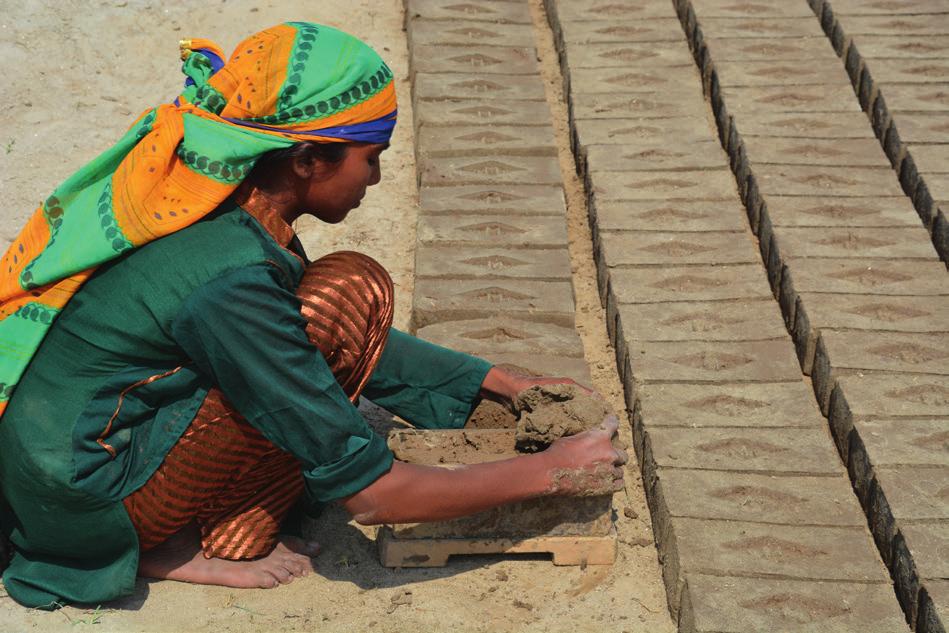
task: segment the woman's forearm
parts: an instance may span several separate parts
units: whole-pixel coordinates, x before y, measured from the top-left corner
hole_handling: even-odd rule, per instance
[[[453,467],[440,467],[416,465],[395,461],[390,470],[360,492],[341,500],[344,507],[361,524],[421,522],[450,519],[471,514],[501,505],[549,494],[607,494],[622,487],[623,473],[622,465],[628,460],[625,451],[614,448],[612,438],[617,434],[618,422],[615,416],[608,416],[599,428],[556,440],[546,451],[499,461]]]
[[[344,506],[358,523],[365,524],[424,522],[450,519],[471,514],[500,505],[537,497],[549,492],[551,484],[545,456],[541,453],[494,462],[453,467],[424,466],[396,461],[388,472],[365,489],[343,501]]]

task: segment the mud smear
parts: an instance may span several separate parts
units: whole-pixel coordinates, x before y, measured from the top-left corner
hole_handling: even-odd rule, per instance
[[[535,386],[518,394],[517,403],[518,415],[515,440],[517,449],[523,452],[536,452],[544,449],[559,438],[580,433],[589,429],[599,427],[606,416],[613,414],[612,408],[601,398],[589,395],[582,389],[573,385],[559,384]]]

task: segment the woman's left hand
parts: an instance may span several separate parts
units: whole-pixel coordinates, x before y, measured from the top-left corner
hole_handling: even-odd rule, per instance
[[[482,384],[481,391],[481,396],[507,406],[512,412],[516,412],[516,398],[520,392],[538,385],[562,384],[575,385],[590,395],[596,395],[595,391],[566,377],[529,376],[512,372],[496,366],[490,369]]]

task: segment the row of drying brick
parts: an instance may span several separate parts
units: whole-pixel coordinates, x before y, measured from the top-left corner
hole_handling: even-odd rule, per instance
[[[608,326],[634,418],[636,446],[645,479],[670,607],[682,631],[750,631],[824,627],[828,630],[899,630],[903,625],[889,580],[873,546],[863,516],[819,412],[804,382],[744,219],[728,163],[715,138],[688,45],[671,4],[643,1],[547,0],[548,13],[560,47],[578,163],[587,185],[601,290],[607,305]]]
[[[861,0],[812,0],[810,4],[818,16],[837,53],[843,60],[860,103],[870,118],[875,132],[894,168],[898,171],[903,189],[911,198],[943,261],[949,264],[949,128],[946,117],[949,112],[949,94],[945,89],[949,79],[949,5],[940,0],[889,0],[884,3],[867,3]]]
[[[412,322],[419,337],[501,363],[509,363],[552,374],[565,374],[587,383],[590,377],[574,322],[574,307],[562,185],[550,117],[537,63],[530,14],[526,3],[464,3],[435,0],[407,0],[406,16],[413,90],[420,209]],[[481,39],[495,40],[493,26],[483,21],[485,14],[504,21],[504,46],[484,46]]]
[[[788,330],[792,333],[803,370],[812,375],[814,389],[863,506],[880,552],[894,579],[900,603],[910,624],[919,631],[943,631],[938,611],[945,608],[949,534],[949,507],[944,498],[949,472],[943,429],[949,406],[949,383],[945,364],[949,327],[949,300],[945,285],[945,270],[934,255],[924,256],[929,242],[919,229],[891,226],[908,215],[893,212],[904,201],[891,193],[893,175],[879,172],[880,182],[857,178],[855,168],[825,169],[822,176],[799,164],[776,163],[758,133],[745,134],[745,121],[757,107],[747,94],[734,88],[728,73],[744,60],[727,36],[717,32],[715,20],[720,17],[719,3],[709,0],[680,1],[680,15],[703,74],[723,143],[733,170]],[[796,224],[808,222],[794,196],[833,196],[841,206],[860,211],[879,209],[881,199],[888,209],[887,223],[851,232],[837,260],[810,258],[795,250]],[[838,112],[851,86],[829,81],[822,86],[823,100],[811,100],[804,111],[791,99],[781,104],[784,115],[811,121],[815,136],[853,138],[862,131],[851,116],[840,117],[829,127],[825,111]],[[777,52],[773,67],[830,66],[835,60],[827,41],[806,32],[788,40],[791,48],[810,52],[784,60]],[[859,296],[828,296],[835,286],[813,286],[820,275],[864,286]],[[833,144],[842,159],[867,161],[882,158],[882,149],[850,150],[846,144]],[[789,5],[774,5],[761,19],[788,20]],[[836,241],[823,227],[813,229],[814,240]],[[865,196],[877,196],[876,204],[867,205]]]

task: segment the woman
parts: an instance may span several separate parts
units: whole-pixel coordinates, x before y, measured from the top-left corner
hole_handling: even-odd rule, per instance
[[[45,201],[4,257],[0,290],[0,485],[2,526],[15,551],[3,578],[8,594],[26,606],[51,606],[69,601],[99,603],[131,592],[136,575],[238,587],[271,587],[307,573],[319,545],[280,535],[280,526],[295,503],[338,501],[362,524],[453,518],[533,496],[608,490],[620,484],[626,455],[611,448],[615,419],[597,430],[559,441],[544,453],[449,471],[394,462],[383,440],[370,431],[353,404],[361,394],[423,428],[459,428],[482,397],[510,404],[518,391],[537,383],[565,380],[515,377],[478,359],[429,344],[392,329],[392,283],[377,262],[356,253],[336,253],[309,264],[290,226],[304,212],[330,223],[341,222],[381,177],[379,162],[395,123],[396,106],[391,72],[373,50],[347,34],[316,24],[287,22],[242,41],[225,65],[219,48],[204,39],[182,43],[186,88],[177,100],[146,113],[116,145],[70,178]]]

